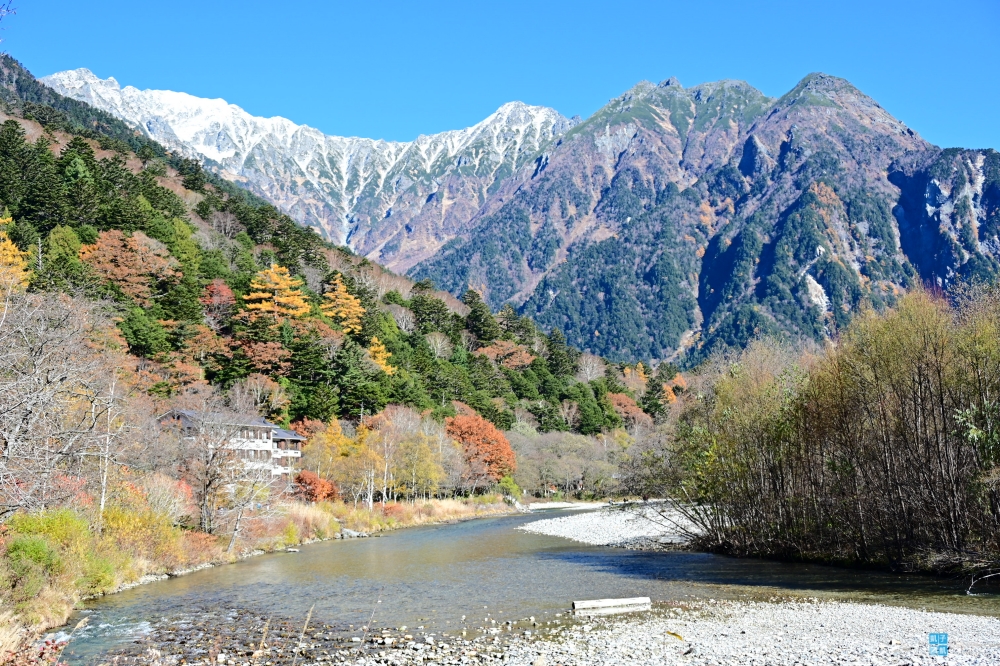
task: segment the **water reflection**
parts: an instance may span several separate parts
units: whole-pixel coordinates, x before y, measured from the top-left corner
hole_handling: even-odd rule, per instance
[[[374,613],[374,626],[422,626],[443,632],[450,629],[485,618],[508,619],[551,615],[566,609],[573,599],[648,596],[655,601],[682,600],[690,596],[724,598],[792,594],[873,601],[943,610],[1000,615],[1000,595],[965,596],[959,582],[807,565],[743,560],[696,553],[653,553],[585,546],[562,539],[521,532],[513,528],[539,516],[517,516],[398,531],[379,538],[330,542],[304,547],[300,553],[266,555],[232,566],[219,567],[144,586],[87,604],[92,625],[73,642],[67,656],[78,664],[157,623],[191,621],[203,624],[220,621],[237,609],[283,618],[302,618],[314,604],[314,619],[346,628],[367,623]]]

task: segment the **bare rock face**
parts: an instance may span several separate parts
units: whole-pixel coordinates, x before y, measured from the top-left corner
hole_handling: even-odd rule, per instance
[[[41,81],[63,95],[87,103],[122,118],[168,148],[204,160],[227,178],[237,181],[304,224],[318,228],[327,239],[341,243],[400,272],[432,254],[466,225],[495,185],[535,158],[537,153],[574,124],[554,110],[515,102],[505,104],[488,118],[470,128],[421,137],[409,143],[331,136],[282,118],[258,118],[220,99],[203,99],[176,92],[122,88],[114,78],[101,80],[88,70],[80,69],[47,76]]]
[[[525,169],[502,185],[457,240],[410,272],[456,293],[468,285],[483,289],[494,306],[510,300],[546,327],[559,327],[575,346],[613,358],[674,358],[683,352],[698,359],[720,346],[739,345],[758,334],[819,341],[840,330],[863,305],[890,305],[905,289],[925,279],[946,285],[963,274],[996,272],[995,252],[1000,248],[1000,166],[996,152],[939,151],[842,78],[813,73],[780,99],[770,99],[743,82],[725,81],[683,89],[675,79],[656,86],[643,82],[561,137],[534,171]]]
[[[770,99],[745,82],[728,80],[685,88],[673,77],[659,84],[641,82],[581,123],[549,109],[511,102],[476,126],[401,143],[328,136],[281,118],[255,118],[233,105],[166,91],[138,91],[78,69],[42,79],[56,91],[111,112],[172,149],[200,158],[301,221],[376,261],[457,294],[472,286],[496,309],[509,301],[546,328],[560,328],[575,347],[614,359],[700,359],[721,347],[742,345],[755,336],[772,335],[795,342],[822,341],[840,331],[862,307],[890,305],[909,288],[923,282],[948,287],[962,278],[993,278],[1000,269],[1000,153],[936,148],[844,79],[812,73],[780,99]]]

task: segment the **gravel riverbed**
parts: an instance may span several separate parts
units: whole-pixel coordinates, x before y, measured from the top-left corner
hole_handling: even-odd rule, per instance
[[[681,546],[686,540],[684,533],[696,529],[678,513],[661,504],[649,505],[623,505],[606,507],[596,511],[589,511],[528,523],[518,528],[524,531],[545,535],[561,537],[592,545],[645,549]]]
[[[345,627],[320,624],[303,629],[294,619],[276,622],[261,616],[239,615],[154,630],[103,663],[113,664],[202,664],[216,666],[255,666],[349,664],[354,666],[494,664],[512,666],[615,666],[619,665],[748,666],[921,666],[934,664],[1000,666],[1000,618],[928,611],[895,606],[797,597],[746,600],[687,599],[654,604],[650,611],[590,618],[566,612],[553,616],[501,621],[493,616],[471,619],[446,632],[414,627]],[[683,542],[678,516],[666,521],[656,507],[638,505],[624,511],[615,507],[532,522],[519,528],[530,532],[563,537],[590,544],[637,548],[667,548]],[[949,656],[932,656],[928,639],[931,634],[948,634]]]
[[[939,664],[1000,665],[1000,622],[998,618],[930,612],[887,606],[833,602],[786,601],[782,602],[707,602],[691,607],[661,607],[646,613],[536,628],[531,636],[517,635],[506,641],[487,637],[471,643],[434,648],[413,646],[353,661],[357,664],[457,664],[481,661],[505,663],[514,666],[590,666],[675,664],[692,666],[725,665],[757,666],[834,665],[862,664],[875,666]],[[928,633],[948,633],[950,654],[946,658],[930,655]]]
[[[290,623],[274,624],[262,644],[259,626],[255,636],[203,636],[201,653],[180,655],[161,643],[157,650],[127,651],[107,664],[204,664],[236,666],[350,664],[354,666],[494,664],[513,666],[613,666],[618,664],[704,666],[824,666],[828,665],[917,666],[936,664],[994,666],[1000,663],[1000,618],[932,612],[898,607],[816,600],[772,601],[694,601],[681,604],[658,604],[652,611],[595,618],[564,617],[535,623],[533,617],[510,623],[468,627],[479,635],[469,639],[460,634],[425,634],[405,627],[380,629],[352,638],[328,636],[329,627],[319,626],[303,634]],[[948,633],[949,656],[930,655],[928,633]]]

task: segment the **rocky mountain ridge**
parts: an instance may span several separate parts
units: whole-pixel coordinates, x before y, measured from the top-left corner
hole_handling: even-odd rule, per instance
[[[640,84],[565,134],[547,154],[544,167],[508,180],[470,223],[467,233],[410,272],[454,292],[470,284],[484,291],[494,306],[511,301],[545,327],[559,327],[574,345],[614,358],[674,358],[685,352],[691,363],[721,346],[739,346],[758,334],[819,341],[835,335],[861,307],[890,305],[902,291],[922,282],[946,286],[962,278],[995,276],[1000,170],[996,151],[943,151],[930,144],[845,80],[813,73],[780,99],[770,99],[744,82],[725,81],[684,88],[675,80]]]
[[[216,155],[243,170],[246,185],[282,206],[335,206],[322,197],[341,190],[353,208],[345,230],[353,247],[372,258],[458,294],[472,286],[495,308],[511,302],[546,328],[560,328],[573,345],[618,360],[685,358],[692,363],[723,347],[741,345],[754,336],[773,335],[798,343],[831,339],[861,308],[889,306],[905,290],[922,283],[946,288],[963,279],[993,279],[1000,271],[1000,155],[995,151],[943,150],[927,142],[844,79],[813,73],[777,100],[740,81],[722,81],[685,88],[675,79],[640,83],[579,124],[550,111],[509,106],[472,129],[428,137],[378,155],[369,147],[365,186],[347,191],[313,185],[340,181],[289,175],[327,169],[329,152],[311,149],[323,167],[278,164],[279,142]],[[125,95],[114,83],[71,89],[63,76],[62,91],[79,98],[89,95],[115,113],[126,114],[98,96],[110,85],[112,99]],[[262,150],[270,162],[253,161]]]
[[[421,136],[409,143],[329,135],[280,117],[260,118],[220,99],[203,99],[179,92],[122,87],[114,78],[101,79],[85,68],[46,76],[40,80],[59,93],[116,115],[168,148],[205,161],[225,177],[238,182],[303,223],[317,228],[328,238],[401,272],[428,256],[461,229],[494,187],[535,157],[539,151],[574,124],[553,109],[509,102],[478,124],[465,129]]]

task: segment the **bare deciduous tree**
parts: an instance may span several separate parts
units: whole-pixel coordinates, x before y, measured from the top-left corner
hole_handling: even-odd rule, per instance
[[[0,516],[19,509],[43,508],[68,496],[67,477],[82,460],[79,455],[91,443],[100,409],[91,407],[99,392],[87,389],[101,384],[102,359],[88,340],[104,322],[94,305],[65,296],[39,295],[8,291],[0,304]]]
[[[576,423],[579,407],[577,402],[566,399],[559,404],[559,412],[561,417],[568,426],[573,427]]]
[[[436,358],[445,359],[449,358],[453,351],[453,347],[449,338],[444,334],[440,332],[433,332],[426,335],[425,337],[430,347]]]
[[[413,332],[416,327],[416,320],[413,312],[407,308],[396,304],[389,304],[387,308],[400,330],[408,334]]]
[[[583,353],[578,360],[578,371],[576,375],[577,379],[583,382],[589,382],[604,376],[605,366],[603,359],[598,356],[588,353]]]
[[[271,413],[279,411],[285,407],[288,403],[287,393],[281,385],[264,375],[256,373],[234,383],[227,396],[227,402],[233,412],[241,414],[250,414],[266,416]]]
[[[238,219],[233,213],[226,211],[215,211],[211,217],[211,221],[213,229],[224,236],[230,239],[234,238],[239,232],[245,229]]]

